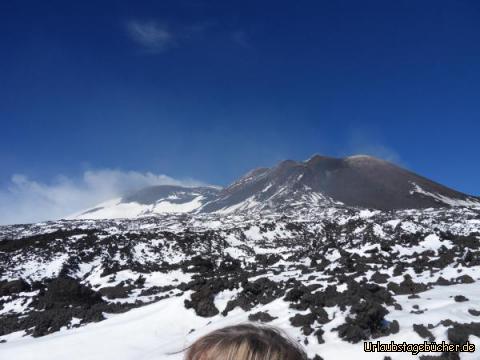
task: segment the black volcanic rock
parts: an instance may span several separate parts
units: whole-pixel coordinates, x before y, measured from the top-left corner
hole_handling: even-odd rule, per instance
[[[7,296],[25,291],[30,291],[31,288],[29,284],[27,283],[22,279],[16,279],[18,280],[13,280],[9,281],[5,280],[0,280],[0,297],[5,296]]]
[[[436,339],[435,338],[428,328],[421,324],[413,324],[413,330],[421,337],[425,339],[428,339],[428,341],[432,342]]]
[[[72,278],[66,277],[60,277],[52,280],[48,285],[45,292],[41,292],[38,300],[37,307],[40,309],[49,309],[61,306],[80,305],[86,305],[90,306],[104,302],[100,294]]]
[[[258,313],[251,314],[248,316],[248,320],[250,321],[257,322],[263,322],[265,323],[270,322],[278,318],[276,317],[271,316],[268,312],[256,312]]]

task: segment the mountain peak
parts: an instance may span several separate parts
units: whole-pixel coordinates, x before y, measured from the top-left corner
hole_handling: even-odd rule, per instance
[[[108,205],[101,205],[82,213],[79,217],[97,218],[102,217],[135,217],[169,212],[208,213],[216,212],[227,213],[246,211],[260,212],[265,210],[281,212],[291,208],[307,209],[313,207],[322,207],[337,206],[340,202],[344,206],[385,210],[418,209],[457,206],[480,206],[480,198],[467,195],[446,187],[391,163],[369,155],[360,154],[339,158],[316,154],[305,161],[285,160],[271,168],[257,168],[250,171],[225,189],[218,189],[205,187],[187,188],[172,186],[160,186],[143,189]]]

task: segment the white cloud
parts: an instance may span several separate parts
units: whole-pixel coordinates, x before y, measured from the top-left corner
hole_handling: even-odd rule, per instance
[[[389,146],[384,145],[383,138],[374,130],[357,129],[349,131],[348,135],[348,142],[345,151],[343,151],[343,155],[352,155],[361,154],[374,156],[391,162],[400,165],[404,165],[403,161],[399,153]]]
[[[26,223],[61,218],[76,212],[93,206],[103,201],[124,195],[124,194],[147,186],[158,185],[169,185],[192,186],[204,185],[203,183],[193,180],[178,180],[162,174],[144,173],[133,171],[123,171],[107,169],[101,170],[92,170],[84,172],[80,179],[75,179],[63,176],[59,176],[49,183],[38,182],[20,174],[13,175],[10,182],[5,189],[0,189],[0,224]]]
[[[172,34],[165,25],[162,25],[152,21],[148,22],[131,21],[127,23],[127,30],[131,38],[149,52],[156,53],[164,51],[173,44],[174,38]]]
[[[361,154],[373,156],[396,164],[398,165],[402,165],[402,161],[400,155],[394,150],[384,145],[380,144],[360,144],[362,145],[353,146],[351,151],[349,151],[350,156],[351,155]]]

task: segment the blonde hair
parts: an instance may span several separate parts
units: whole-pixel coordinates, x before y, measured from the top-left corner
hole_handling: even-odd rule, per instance
[[[185,356],[185,360],[306,360],[307,356],[300,346],[284,334],[278,329],[269,326],[249,324],[242,324],[223,328],[212,332],[202,337],[196,341],[188,348]]]

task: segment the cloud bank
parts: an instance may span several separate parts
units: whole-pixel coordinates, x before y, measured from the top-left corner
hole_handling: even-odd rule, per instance
[[[0,224],[27,223],[48,220],[59,219],[95,205],[103,201],[122,196],[126,193],[148,186],[159,185],[165,185],[196,186],[205,184],[194,180],[178,180],[162,174],[144,173],[133,171],[124,171],[108,169],[85,171],[79,179],[62,176],[58,176],[51,183],[38,182],[20,174],[13,175],[5,188],[0,190]]]

